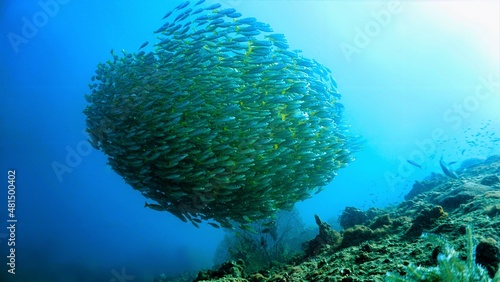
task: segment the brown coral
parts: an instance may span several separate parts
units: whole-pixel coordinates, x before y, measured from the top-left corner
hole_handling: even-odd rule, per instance
[[[406,234],[408,236],[420,236],[423,230],[428,229],[436,222],[436,220],[444,218],[448,216],[441,206],[434,206],[433,208],[424,210],[413,220],[412,225],[407,231]]]

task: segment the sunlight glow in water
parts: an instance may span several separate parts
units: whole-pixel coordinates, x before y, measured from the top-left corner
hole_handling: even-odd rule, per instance
[[[493,65],[498,71],[500,43],[498,36],[500,33],[500,2],[496,1],[431,1],[421,3],[424,13],[426,12],[431,16],[438,20],[440,24],[444,26],[452,33],[458,33],[462,36],[469,37],[471,41],[475,41],[479,49],[482,50],[481,55]]]

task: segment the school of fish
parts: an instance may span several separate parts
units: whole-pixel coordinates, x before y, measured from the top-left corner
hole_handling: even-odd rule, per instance
[[[122,52],[121,57],[111,50],[112,60],[98,65],[90,85],[91,94],[85,96],[88,103],[85,112],[90,144],[108,156],[108,163],[130,185],[149,199],[145,206],[158,211],[168,211],[183,221],[197,225],[204,221],[215,227],[231,228],[237,222],[244,228],[252,221],[271,218],[278,210],[292,208],[296,202],[308,198],[331,181],[338,170],[353,160],[352,137],[342,120],[343,106],[339,102],[340,96],[330,70],[314,60],[303,57],[298,50],[290,50],[285,35],[277,33],[267,24],[250,17],[244,17],[233,8],[224,8],[219,4],[208,5],[202,0],[195,3],[184,2],[164,16],[165,24],[155,31],[159,41],[148,47],[147,41],[134,53]]]

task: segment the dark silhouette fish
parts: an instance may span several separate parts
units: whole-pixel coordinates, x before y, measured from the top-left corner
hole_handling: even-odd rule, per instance
[[[164,211],[165,210],[161,205],[155,204],[150,204],[146,202],[145,203],[144,207],[146,207],[144,208],[148,207],[154,210],[160,211]]]
[[[455,171],[454,171],[448,167],[448,166],[443,160],[441,156],[440,163],[441,168],[445,175],[446,175],[451,178],[457,179],[459,178]]]
[[[142,44],[139,48],[139,50],[143,48],[148,45],[149,42],[147,40],[146,42]]]
[[[408,163],[412,165],[421,169],[423,169],[421,165],[411,160],[407,160]]]

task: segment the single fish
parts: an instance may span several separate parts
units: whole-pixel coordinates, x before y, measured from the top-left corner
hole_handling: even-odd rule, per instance
[[[214,10],[220,8],[222,5],[218,3],[214,4],[205,8],[205,10]]]
[[[172,11],[170,11],[161,19],[165,19],[169,17],[172,13]]]
[[[455,171],[451,170],[448,166],[443,160],[441,156],[440,163],[440,165],[442,170],[444,173],[446,175],[451,178],[457,179],[459,178]]]
[[[201,0],[196,3],[195,4],[194,6],[197,6],[205,2],[205,0]]]
[[[191,15],[193,15],[201,13],[204,9],[200,8],[198,8],[198,9],[194,11]]]
[[[180,4],[180,5],[173,9],[175,10],[179,10],[184,8],[190,4],[190,2],[188,1],[186,1]]]
[[[219,225],[215,223],[209,222],[208,224],[215,228],[220,228],[220,226]]]
[[[237,11],[233,8],[229,8],[225,9],[218,11],[218,13],[228,15],[226,14],[231,14],[236,12]]]
[[[421,169],[423,169],[421,165],[411,160],[407,160],[408,163],[412,165]]]
[[[165,210],[161,205],[155,204],[150,204],[146,202],[145,203],[144,207],[148,207],[154,210],[160,211],[164,211]]]
[[[236,20],[237,23],[240,24],[252,24],[250,23],[256,22],[256,18],[252,17],[248,18],[245,18]]]
[[[237,18],[242,16],[242,14],[237,12],[229,14],[226,14],[227,17],[233,18]]]
[[[258,234],[258,233],[254,228],[250,226],[245,224],[246,225],[241,225],[239,226],[242,230],[247,231],[254,234]]]
[[[147,40],[146,42],[142,44],[139,48],[139,50],[143,48],[148,45],[149,42]]]
[[[153,32],[155,33],[159,33],[165,30],[169,27],[169,26],[168,22],[167,24],[165,24],[161,27],[155,31]]]

